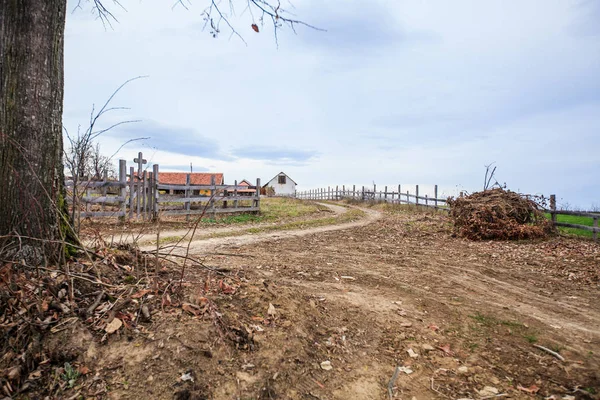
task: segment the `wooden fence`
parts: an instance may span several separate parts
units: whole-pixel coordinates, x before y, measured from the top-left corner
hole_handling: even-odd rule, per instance
[[[159,166],[155,164],[152,171],[141,170],[141,161],[137,173],[134,167],[130,167],[128,175],[126,160],[119,160],[119,180],[109,180],[105,177],[102,181],[86,180],[66,182],[68,193],[67,199],[76,217],[112,217],[147,220],[156,219],[163,215],[185,215],[189,220],[189,216],[205,213],[213,217],[221,213],[239,213],[258,212],[260,208],[260,179],[257,179],[256,187],[238,185],[236,180],[234,185],[216,185],[214,174],[209,185],[191,185],[191,175],[187,174],[186,185],[160,184]],[[248,189],[256,189],[252,195],[241,195],[238,190],[248,194]],[[177,194],[169,194],[174,191],[181,192]],[[141,153],[137,160],[142,160]]]
[[[596,241],[598,240],[598,233],[600,233],[600,229],[598,226],[598,221],[600,217],[600,213],[588,211],[579,211],[557,210],[556,207],[556,196],[551,194],[550,199],[550,209],[546,211],[551,215],[551,219],[554,226],[572,228],[590,231],[592,232],[593,239]],[[578,224],[559,222],[557,220],[557,215],[567,215],[584,217],[591,218],[593,222],[593,226],[582,225]]]
[[[434,185],[434,196],[430,198],[427,194],[423,196],[419,194],[419,185],[415,185],[415,190],[412,194],[410,190],[402,191],[402,186],[400,185],[389,191],[386,185],[383,190],[377,190],[377,186],[357,188],[356,185],[346,187],[345,185],[339,186],[316,189],[296,193],[296,197],[300,199],[321,200],[334,200],[351,199],[363,201],[372,201],[385,202],[399,204],[411,204],[449,211],[446,201],[447,199],[438,197],[438,186]]]
[[[155,205],[157,212],[163,215],[186,215],[186,216],[205,213],[214,217],[219,213],[244,213],[260,211],[260,179],[257,179],[256,190],[252,196],[242,195],[237,191],[253,188],[248,186],[241,186],[237,185],[237,181],[232,185],[215,185],[215,175],[211,176],[211,185],[191,185],[191,175],[188,173],[185,185],[174,185],[157,183],[158,192],[175,190],[184,192],[179,195],[157,194]],[[194,191],[198,191],[198,195],[193,195]],[[204,192],[209,194],[200,194]]]

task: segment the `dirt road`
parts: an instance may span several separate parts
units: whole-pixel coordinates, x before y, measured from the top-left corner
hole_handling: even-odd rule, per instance
[[[153,336],[146,341],[114,342],[103,348],[101,360],[108,366],[120,357],[122,365],[114,377],[112,398],[149,397],[153,398],[276,399],[390,399],[455,399],[512,398],[597,399],[600,388],[600,300],[600,246],[579,240],[556,238],[541,242],[472,242],[452,237],[448,221],[444,216],[402,212],[383,214],[370,209],[367,218],[360,222],[311,230],[195,242],[192,251],[203,254],[219,249],[235,255],[205,255],[205,263],[219,274],[199,268],[190,268],[185,275],[189,303],[205,298],[219,312],[197,317],[182,311],[156,317]],[[187,370],[195,377],[193,382],[178,380]],[[401,367],[395,380],[390,383],[396,367]],[[129,384],[125,387],[117,383],[124,378]]]
[[[345,223],[315,227],[304,229],[284,230],[273,232],[247,233],[236,236],[217,237],[204,239],[197,237],[209,234],[242,232],[248,227],[242,226],[234,227],[216,228],[209,231],[198,232],[189,247],[189,254],[198,255],[206,254],[221,249],[228,249],[265,241],[274,241],[296,237],[300,237],[308,235],[354,228],[365,226],[381,218],[381,212],[375,210],[363,209],[367,216],[359,220]],[[162,233],[163,237],[181,237],[183,239],[173,251],[174,254],[185,254],[188,250],[187,246],[192,233],[188,230],[171,231]],[[327,203],[318,203],[328,208],[336,215],[341,215],[347,212],[348,208],[333,204]],[[144,245],[144,242],[157,239],[155,235],[146,235],[139,241],[142,250],[152,251],[155,247],[155,244],[149,245]]]

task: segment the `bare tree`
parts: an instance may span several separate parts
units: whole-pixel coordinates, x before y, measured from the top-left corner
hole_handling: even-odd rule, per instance
[[[111,124],[107,127],[97,128],[103,116],[110,112],[120,110],[128,110],[128,107],[112,107],[111,104],[117,94],[129,83],[145,77],[139,76],[126,81],[117,88],[97,112],[93,105],[88,126],[83,132],[79,125],[76,136],[71,136],[65,126],[64,130],[70,146],[64,153],[64,164],[71,177],[71,190],[69,194],[72,206],[70,218],[77,233],[80,226],[79,212],[81,199],[89,188],[87,184],[80,185],[81,182],[88,182],[92,180],[101,180],[111,172],[115,173],[112,158],[124,146],[134,141],[148,139],[144,137],[131,139],[124,142],[112,156],[104,156],[100,151],[100,145],[96,141],[101,135],[122,125],[138,122],[140,120],[126,120]]]

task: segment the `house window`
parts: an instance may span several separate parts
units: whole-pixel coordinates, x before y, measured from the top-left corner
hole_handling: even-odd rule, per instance
[[[278,177],[278,183],[281,184],[286,184],[286,177],[285,175],[281,175],[279,176]]]

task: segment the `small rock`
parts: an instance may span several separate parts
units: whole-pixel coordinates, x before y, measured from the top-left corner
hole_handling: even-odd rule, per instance
[[[154,379],[152,375],[151,375],[149,376],[148,376],[147,380],[148,382],[152,382]]]
[[[410,322],[404,322],[399,325],[404,328],[411,327],[412,325],[412,323]]]
[[[483,397],[492,396],[498,395],[499,391],[497,388],[489,386],[485,386],[483,389],[478,391],[479,395]]]
[[[468,367],[464,366],[462,366],[457,369],[457,370],[459,374],[464,374],[468,373]]]
[[[273,304],[269,303],[269,306],[267,312],[269,316],[275,316],[276,312],[275,307],[274,308]]]
[[[398,368],[399,371],[402,372],[406,373],[408,375],[413,373],[413,370],[409,367],[403,366]]]
[[[428,351],[432,351],[436,349],[432,346],[428,344],[424,344],[421,346],[423,350]]]
[[[326,370],[332,370],[333,368],[330,361],[328,360],[326,361],[322,361],[320,365],[321,369]]]
[[[180,380],[184,382],[189,381],[194,382],[194,379],[190,372],[186,372],[188,373],[184,373],[180,378]]]
[[[411,358],[417,358],[420,356],[411,348],[410,347],[407,351],[407,352]]]

